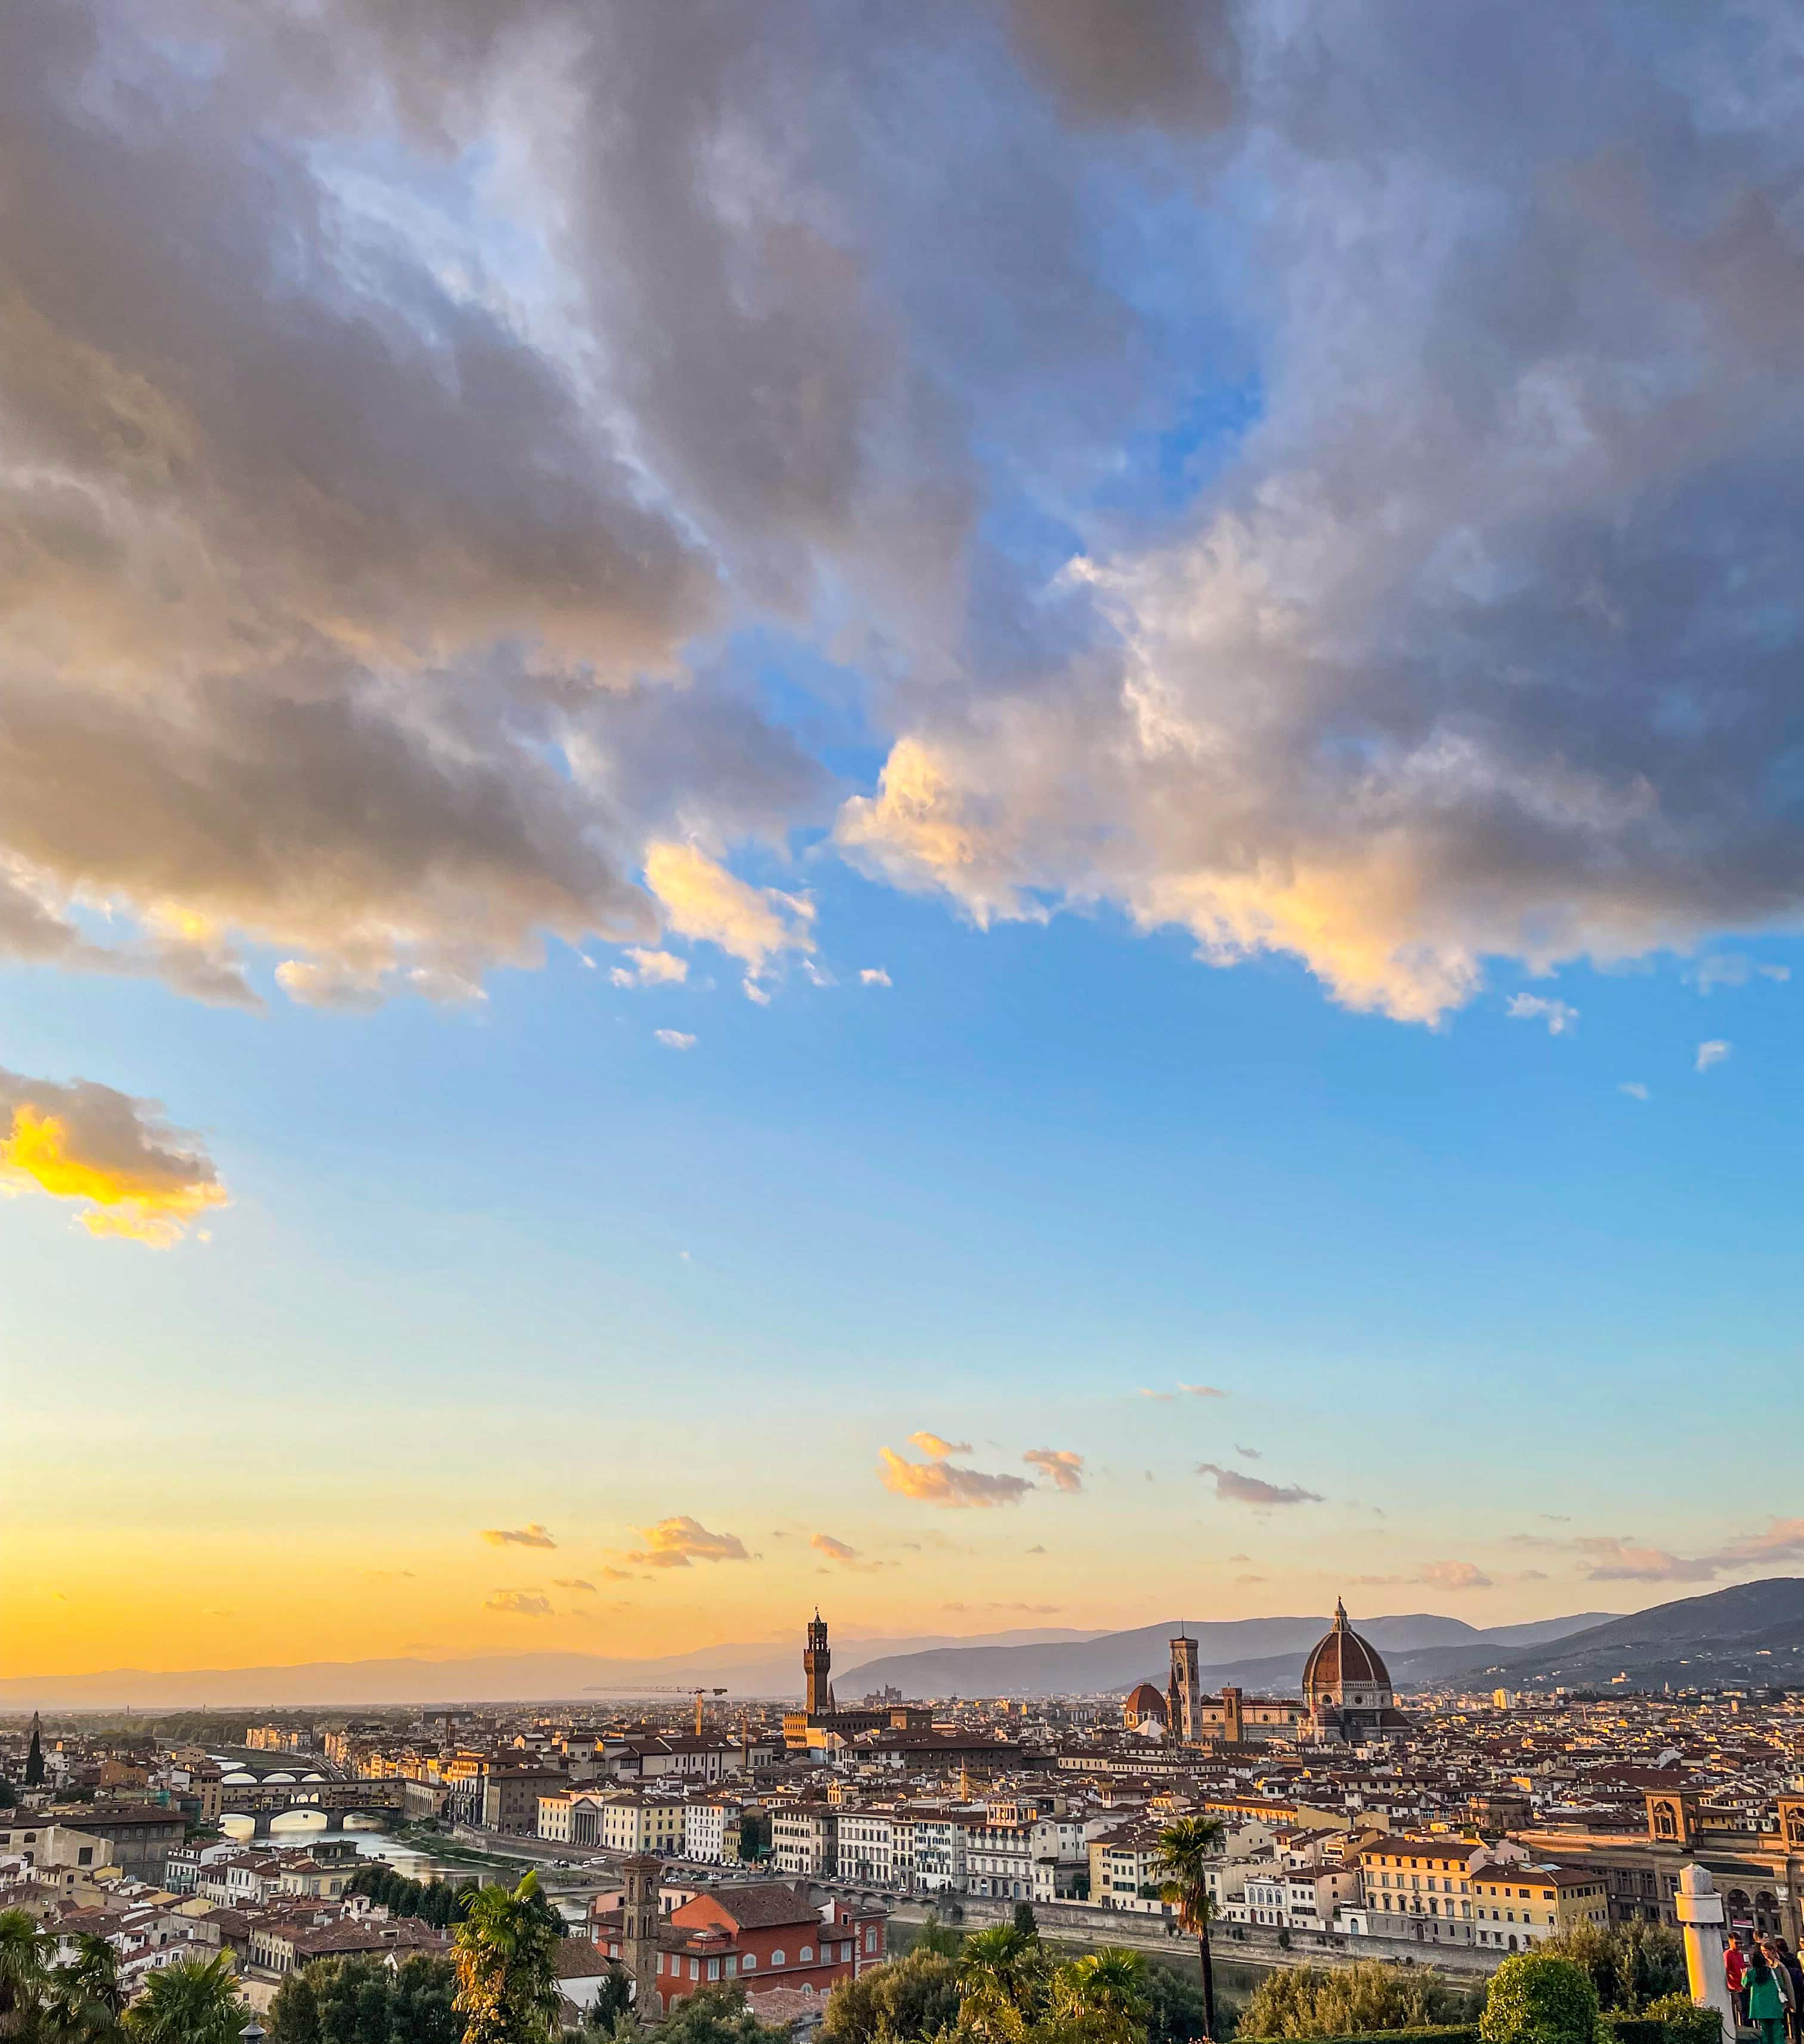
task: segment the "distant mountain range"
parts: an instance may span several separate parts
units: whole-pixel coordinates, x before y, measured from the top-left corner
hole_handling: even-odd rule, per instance
[[[0,1708],[163,1708],[378,1705],[629,1697],[700,1684],[725,1686],[733,1696],[786,1698],[802,1693],[800,1635],[791,1641],[718,1645],[675,1656],[641,1660],[552,1653],[431,1659],[395,1658],[171,1671],[116,1669],[88,1674],[0,1677]],[[839,1646],[842,1655],[898,1655],[965,1646],[984,1648],[1049,1642],[1077,1642],[1093,1636],[1080,1631],[1042,1627],[976,1635],[864,1640]]]
[[[1471,1678],[1515,1689],[1804,1684],[1804,1579],[1781,1577],[1742,1585],[1661,1604],[1627,1617],[1590,1612],[1526,1624],[1479,1630],[1456,1619],[1422,1615],[1359,1619],[1355,1627],[1383,1652],[1394,1683],[1402,1689]],[[1042,1696],[1125,1690],[1143,1679],[1164,1685],[1173,1623],[1071,1642],[944,1647],[875,1660],[848,1670],[840,1689],[848,1697],[890,1684],[911,1696]],[[1200,1642],[1202,1681],[1211,1689],[1230,1681],[1252,1692],[1296,1693],[1304,1658],[1329,1623],[1325,1618],[1277,1618],[1187,1626]]]
[[[1169,1641],[1180,1625],[1198,1641],[1204,1682],[1210,1688],[1230,1681],[1251,1691],[1283,1693],[1299,1688],[1302,1660],[1331,1624],[1326,1616],[1195,1622],[1179,1620],[1070,1642],[985,1646],[970,1642],[856,1662],[837,1681],[844,1700],[890,1685],[908,1696],[1045,1696],[1126,1690],[1143,1680],[1164,1686],[1169,1665]],[[1432,1680],[1446,1670],[1503,1657],[1595,1627],[1613,1615],[1592,1612],[1481,1631],[1458,1619],[1422,1613],[1355,1620],[1356,1628],[1383,1650],[1398,1682]]]

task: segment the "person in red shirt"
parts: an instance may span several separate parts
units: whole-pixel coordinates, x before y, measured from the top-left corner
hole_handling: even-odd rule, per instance
[[[1733,1934],[1725,1948],[1725,1973],[1738,2028],[1747,2024],[1744,1992],[1747,1971],[1746,1956],[1741,1947],[1739,1934]]]

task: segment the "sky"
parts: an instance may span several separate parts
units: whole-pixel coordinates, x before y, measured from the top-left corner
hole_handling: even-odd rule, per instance
[[[639,7],[566,0],[21,0],[0,31],[0,1349],[7,1451],[0,1631],[9,1674],[548,1650],[644,1655],[796,1634],[817,1600],[846,1639],[1317,1612],[1442,1611],[1478,1623],[1652,1603],[1799,1564],[1796,1026],[1804,833],[1798,601],[1804,525],[1804,56],[1791,9],[1087,0]]]

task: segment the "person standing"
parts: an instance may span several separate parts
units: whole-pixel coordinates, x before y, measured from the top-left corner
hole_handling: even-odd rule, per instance
[[[1787,2031],[1791,2044],[1800,2044],[1801,2015],[1804,2015],[1804,1970],[1783,1934],[1774,1933],[1766,1941],[1767,1958],[1779,1978],[1782,1992],[1786,2002]]]
[[[1740,1933],[1732,1933],[1726,1943],[1724,1955],[1725,1973],[1737,2029],[1745,2027],[1748,2021],[1745,1994],[1748,1960],[1741,1944]]]
[[[1782,1976],[1775,1973],[1763,1950],[1756,1945],[1748,1961],[1744,1988],[1748,2019],[1760,2031],[1761,2044],[1784,2044],[1786,2003],[1779,1982]]]

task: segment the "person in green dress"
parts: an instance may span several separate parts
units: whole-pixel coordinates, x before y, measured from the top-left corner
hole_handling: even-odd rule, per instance
[[[1764,1952],[1757,1946],[1750,1957],[1745,1988],[1748,2019],[1758,2028],[1762,2044],[1783,2044],[1785,2004],[1779,1983]]]

